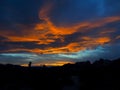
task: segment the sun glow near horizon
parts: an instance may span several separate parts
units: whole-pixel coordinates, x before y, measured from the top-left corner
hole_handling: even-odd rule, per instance
[[[66,64],[74,64],[74,62],[66,61],[57,61],[59,62],[55,61],[57,62],[46,62],[34,64],[33,62],[32,66],[62,66]],[[28,67],[28,64],[23,64],[19,66]]]

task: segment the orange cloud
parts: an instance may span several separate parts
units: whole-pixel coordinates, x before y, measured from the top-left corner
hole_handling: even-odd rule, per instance
[[[110,34],[116,32],[116,29],[114,28],[110,29],[112,28],[106,28],[102,30],[98,33],[101,35],[103,35]]]
[[[65,47],[71,52],[76,52],[81,50],[85,50],[86,48],[90,48],[94,47],[98,45],[103,45],[110,42],[112,40],[108,37],[102,37],[96,38],[86,37],[82,37],[83,39],[83,41],[74,43],[71,43],[67,46]]]
[[[15,33],[17,32],[6,32],[5,30],[1,30],[0,32],[0,36],[2,36],[8,38],[7,40],[4,40],[4,42],[25,42],[34,43],[34,44],[39,46],[40,45],[44,46],[44,49],[35,47],[34,48],[34,45],[32,49],[26,48],[24,46],[18,45],[15,49],[14,46],[8,50],[5,50],[10,52],[19,51],[26,51],[34,53],[54,54],[57,53],[64,53],[77,52],[81,50],[83,50],[87,48],[92,48],[98,45],[103,45],[107,43],[111,43],[111,37],[107,34],[114,32],[115,32],[115,28],[113,29],[109,29],[101,28],[110,23],[114,23],[115,22],[120,21],[120,16],[116,16],[103,18],[97,20],[91,21],[80,22],[73,25],[67,26],[56,26],[55,23],[52,22],[49,16],[49,14],[53,6],[53,4],[51,4],[47,3],[40,11],[39,14],[39,18],[43,20],[43,22],[32,25],[32,27],[25,27],[25,25],[18,25],[18,28],[20,28],[22,33],[21,35],[18,31],[18,34]],[[100,29],[96,35],[89,36],[89,32],[94,32],[96,31],[96,27]],[[83,36],[79,35],[77,38],[73,37],[73,38],[77,39],[72,41],[72,35],[75,33],[81,33],[82,35]],[[69,36],[71,35],[69,42],[65,39],[69,34]],[[120,37],[118,36],[117,35],[116,39],[119,39]],[[59,43],[56,43],[57,42]]]
[[[87,35],[88,31],[94,31],[96,27],[100,28],[100,27],[112,22],[116,22],[114,21],[119,20],[119,18],[113,17],[108,17],[108,18],[98,21],[85,23],[85,22],[71,26],[67,27],[58,27],[54,25],[51,21],[49,21],[42,23],[36,24],[35,27],[31,28],[27,33],[25,31],[27,30],[23,30],[24,36],[23,35],[19,36],[12,33],[11,32],[7,33],[1,32],[0,36],[1,35],[2,35],[8,38],[7,42],[8,41],[13,42],[34,42],[39,45],[48,45],[45,49],[42,49],[34,47],[34,49],[25,49],[26,51],[34,53],[43,53],[48,54],[53,53],[66,53],[75,52],[86,49],[87,48],[94,47],[98,45],[103,45],[110,42],[111,41],[110,36],[107,35],[107,33],[111,33],[114,32],[114,29],[108,30],[103,30],[99,31],[98,36],[94,38],[95,37],[83,36],[85,35],[78,37],[81,38],[76,41],[73,41],[63,46],[61,45],[56,47],[50,46],[49,45],[50,44],[56,42],[57,39],[60,39],[63,44],[67,42],[65,39],[66,35],[71,35],[77,32],[86,33]],[[20,48],[13,49],[14,51],[19,51],[23,49],[25,47],[17,46]],[[103,35],[104,33],[104,36],[99,36],[102,35]],[[11,50],[8,51],[12,51],[12,50],[11,48]],[[68,38],[71,39],[73,38]],[[117,38],[119,38],[118,36]]]
[[[103,37],[96,39],[96,42],[102,45],[111,41],[109,37]]]

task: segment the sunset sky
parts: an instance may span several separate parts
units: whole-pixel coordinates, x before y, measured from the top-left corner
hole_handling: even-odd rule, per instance
[[[7,64],[5,63],[24,65],[28,64],[29,61],[32,61],[34,65],[44,65],[42,64],[51,65],[62,65],[66,63],[74,63],[74,62],[90,60],[91,61],[98,60],[99,58],[112,59],[119,58],[120,56],[120,4],[120,0],[0,0],[0,63]]]

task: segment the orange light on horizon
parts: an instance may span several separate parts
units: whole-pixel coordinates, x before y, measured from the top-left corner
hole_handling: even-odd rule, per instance
[[[74,64],[74,62],[66,61],[54,61],[56,62],[51,63],[53,62],[45,62],[34,64],[31,65],[34,66],[44,66],[42,65],[49,66],[63,66],[65,64],[69,64],[67,63]],[[28,64],[22,64],[19,66],[28,67]]]

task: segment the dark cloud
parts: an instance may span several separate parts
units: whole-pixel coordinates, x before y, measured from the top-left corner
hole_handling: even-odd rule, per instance
[[[2,42],[6,40],[8,40],[8,38],[1,36],[0,37],[0,42]]]
[[[96,18],[106,17],[111,16],[118,16],[120,14],[119,11],[120,5],[120,1],[116,0],[117,1],[111,0],[64,0],[66,1],[62,0],[56,0],[56,4],[55,4],[50,17],[52,18],[53,22],[55,22],[56,25],[68,25],[80,22],[81,21],[85,21],[92,20]],[[55,17],[57,18],[54,18]]]
[[[38,16],[38,12],[40,8],[41,5],[42,7],[42,0],[35,0],[37,1],[31,0],[25,0],[27,1],[21,0],[16,0],[18,1],[14,0],[10,1],[12,0],[4,0],[0,1],[0,14],[1,12],[0,17],[0,22],[3,23],[10,23],[8,24],[13,23],[22,23],[26,24],[31,23],[29,24],[39,22]]]
[[[20,65],[21,64],[28,63],[28,61],[24,60],[27,58],[25,57],[19,56],[19,57],[12,55],[14,56],[9,55],[5,55],[1,54],[0,57],[0,63],[5,64],[16,64]]]

